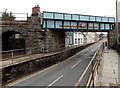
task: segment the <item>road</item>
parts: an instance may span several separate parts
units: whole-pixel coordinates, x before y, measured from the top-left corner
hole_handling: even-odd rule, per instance
[[[42,71],[38,74],[35,75],[20,82],[13,85],[11,86],[24,86],[21,88],[24,88],[26,86],[49,86],[47,87],[54,86],[74,86],[75,84],[79,79],[86,68],[95,52],[103,41],[99,41],[98,43],[94,44],[83,50],[79,52],[80,53],[76,55],[71,58],[68,59],[48,69],[44,71]]]

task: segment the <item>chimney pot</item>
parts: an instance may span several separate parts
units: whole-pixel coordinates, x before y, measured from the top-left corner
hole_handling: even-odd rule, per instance
[[[32,14],[35,14],[40,12],[40,8],[38,4],[36,5],[38,6],[33,7],[32,10]]]

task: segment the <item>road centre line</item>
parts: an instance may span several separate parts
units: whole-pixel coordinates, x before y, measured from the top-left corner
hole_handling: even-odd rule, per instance
[[[73,66],[70,68],[72,69],[76,66],[81,62],[81,60],[78,62]]]
[[[80,86],[80,83],[85,75],[87,71],[95,57],[98,51],[99,50],[97,50],[91,60],[86,68],[79,79],[74,86]]]
[[[53,65],[45,69],[38,71],[27,76],[23,77],[22,78],[7,84],[7,85],[4,86],[12,86],[25,80],[39,74],[48,70],[54,67],[67,61],[71,59],[77,55],[79,55],[82,51],[86,50],[86,48],[81,51],[72,56],[61,62]]]
[[[67,61],[71,59],[77,55],[81,54],[83,52],[89,48],[92,48],[90,47],[94,45],[95,44],[91,45],[81,51],[80,51],[74,55],[59,63],[53,65],[43,70],[38,71],[31,74],[27,76],[25,76],[17,80],[7,84],[4,86],[12,86],[25,80],[39,74],[48,70],[54,67]]]
[[[63,77],[63,75],[62,75],[59,77],[50,84],[47,86],[50,87],[51,86]]]

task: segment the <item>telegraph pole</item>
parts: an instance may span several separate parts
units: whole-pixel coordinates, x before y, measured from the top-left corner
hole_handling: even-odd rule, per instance
[[[116,0],[116,39],[117,39],[116,50],[118,47],[118,0]]]

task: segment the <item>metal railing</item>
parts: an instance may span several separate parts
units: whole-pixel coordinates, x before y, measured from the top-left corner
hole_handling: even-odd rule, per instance
[[[2,60],[11,59],[9,58],[14,58],[26,55],[31,55],[30,50],[31,52],[30,48],[25,49],[25,48],[21,49],[16,49],[12,50],[4,51],[1,52],[2,58]]]
[[[44,54],[49,53],[60,52],[61,51],[70,49],[79,47],[80,46],[82,45],[77,45],[65,47],[65,45],[63,44],[59,44],[61,45],[51,45],[47,46],[50,48],[48,49],[45,47],[41,48],[39,52],[40,53],[35,53],[35,50],[39,49],[37,48],[32,47],[30,48],[16,49],[13,50],[1,51],[1,53],[3,60],[10,59],[10,58],[14,58],[23,56],[35,54]]]
[[[0,19],[1,17],[0,22],[2,22],[2,25],[17,24],[18,23],[26,23],[28,20],[28,13],[19,13],[5,12],[0,12]],[[9,15],[5,17],[4,14],[5,14],[5,13]],[[2,17],[3,15],[4,17]],[[12,18],[14,19],[11,19]]]
[[[48,56],[54,54],[63,52],[69,50],[82,46],[86,46],[84,45],[78,45],[66,47],[65,46],[64,44],[62,44],[58,45],[60,46],[56,45],[53,47],[54,46],[49,46],[49,48],[52,48],[48,51],[47,52],[46,47],[41,48],[40,52],[36,53],[34,53],[38,48],[37,49],[33,47],[24,49],[19,49],[4,51],[0,52],[2,55],[2,60],[1,58],[2,62],[1,60],[2,64],[2,67],[14,64],[19,63],[30,60],[37,58],[41,58],[45,56]]]
[[[86,69],[84,71],[82,75],[76,83],[75,86],[78,88],[81,86],[86,86],[86,88],[90,88],[90,87],[94,88],[94,80],[95,76],[98,72],[98,68],[100,65],[101,57],[102,57],[105,45],[105,42],[101,44],[99,48],[95,53],[88,65]],[[85,79],[87,76],[87,80]]]

